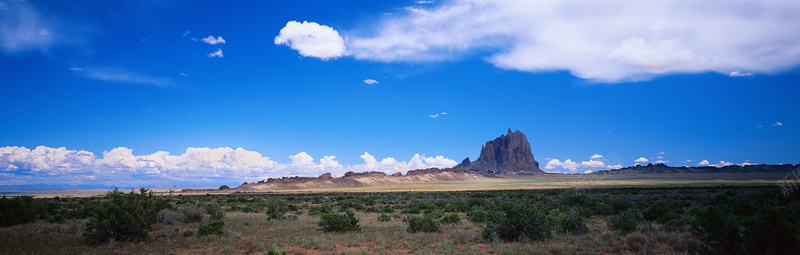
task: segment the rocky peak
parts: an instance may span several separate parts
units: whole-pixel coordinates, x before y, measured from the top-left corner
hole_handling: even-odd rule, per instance
[[[509,128],[507,134],[487,142],[482,147],[480,155],[478,159],[470,163],[467,159],[453,169],[461,169],[476,170],[500,173],[544,173],[539,168],[538,162],[536,162],[532,153],[530,145],[526,136],[518,130],[514,132]]]

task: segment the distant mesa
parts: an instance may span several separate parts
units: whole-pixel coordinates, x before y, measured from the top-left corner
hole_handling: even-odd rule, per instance
[[[482,147],[480,155],[477,160],[470,162],[468,158],[464,159],[461,164],[457,165],[453,169],[477,171],[496,174],[541,174],[546,173],[540,169],[532,153],[531,147],[526,136],[518,130],[512,133],[509,127],[508,133],[488,142]]]
[[[645,166],[639,165],[613,170],[606,170],[594,172],[593,174],[678,174],[687,174],[730,173],[768,173],[791,172],[796,169],[800,169],[800,164],[796,165],[787,164],[783,165],[772,165],[758,164],[739,166],[741,165],[733,165],[721,167],[709,166],[691,167],[687,166],[679,167],[668,166],[662,163],[656,164],[649,164]]]

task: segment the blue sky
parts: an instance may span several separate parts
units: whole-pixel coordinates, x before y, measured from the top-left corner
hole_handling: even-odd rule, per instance
[[[794,98],[800,94],[800,33],[800,4],[796,1],[699,1],[622,1],[596,4],[577,1],[172,1],[160,4],[149,1],[13,1],[0,1],[0,143],[0,185],[48,184],[57,185],[227,185],[279,176],[364,171],[403,172],[414,168],[451,166],[466,157],[477,159],[482,144],[511,129],[525,132],[542,167],[551,172],[575,173],[657,162],[675,166],[800,163],[800,108]]]

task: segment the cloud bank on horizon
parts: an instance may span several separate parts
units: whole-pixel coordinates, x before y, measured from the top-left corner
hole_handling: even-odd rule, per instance
[[[205,184],[237,183],[245,181],[251,182],[272,177],[295,176],[315,176],[329,172],[338,177],[349,171],[359,172],[372,171],[384,172],[388,174],[432,167],[445,168],[455,166],[457,162],[443,156],[427,157],[416,153],[407,163],[388,156],[380,160],[366,152],[361,157],[365,163],[353,165],[343,165],[336,161],[336,156],[324,156],[315,162],[314,158],[304,152],[289,156],[291,163],[279,163],[254,151],[249,151],[242,148],[233,149],[228,147],[212,148],[188,148],[182,155],[172,155],[164,150],[151,154],[135,156],[130,148],[118,147],[108,151],[104,151],[101,158],[89,151],[39,146],[32,150],[24,147],[7,146],[0,148],[0,185],[14,185],[40,183],[56,184],[152,185],[161,181],[184,183],[192,185]]]
[[[531,1],[515,0],[495,1],[456,0],[434,5],[405,7],[400,13],[381,20],[371,29],[354,29],[341,35],[337,29],[311,21],[289,21],[274,40],[277,45],[287,45],[304,56],[326,60],[347,56],[360,60],[384,62],[410,62],[450,60],[486,51],[485,60],[499,68],[529,72],[567,71],[579,78],[608,83],[645,80],[665,74],[715,72],[733,77],[776,73],[800,64],[800,37],[790,31],[800,31],[800,1],[636,1],[630,0],[591,2],[572,0]]]

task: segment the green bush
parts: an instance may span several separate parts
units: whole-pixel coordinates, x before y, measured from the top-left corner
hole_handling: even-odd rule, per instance
[[[167,225],[179,222],[186,222],[185,215],[180,212],[175,211],[170,209],[162,209],[162,210],[158,212],[157,218],[158,222],[159,223]]]
[[[429,216],[420,217],[413,215],[405,218],[402,220],[408,224],[407,231],[411,233],[424,232],[438,232],[440,229],[440,225],[438,221],[433,218]]]
[[[572,208],[569,213],[562,214],[559,220],[559,224],[562,229],[563,230],[574,235],[580,235],[588,232],[587,220],[575,212]]]
[[[467,213],[467,219],[472,222],[479,223],[485,222],[485,221],[488,216],[488,215],[486,211],[483,207],[475,206],[468,212]]]
[[[286,220],[285,213],[292,209],[287,205],[287,202],[282,199],[271,199],[266,202],[266,213],[268,217],[268,220]]]
[[[636,230],[638,226],[638,223],[643,219],[635,209],[631,208],[620,213],[616,215],[611,216],[609,219],[612,228],[627,233]]]
[[[224,217],[225,212],[224,211],[221,207],[217,205],[212,205],[214,206],[208,206],[207,208],[207,212],[209,215],[211,220],[222,220]]]
[[[661,223],[665,223],[669,220],[663,217],[667,214],[672,211],[667,205],[660,201],[658,201],[650,206],[648,209],[642,212],[642,215],[645,220],[652,221],[656,221]]]
[[[0,226],[4,227],[27,223],[34,222],[34,200],[32,196],[20,196],[9,199],[4,195],[0,200]]]
[[[198,207],[184,207],[180,209],[181,213],[184,215],[183,220],[184,218],[184,222],[199,222],[203,220],[204,212],[204,210]]]
[[[434,219],[441,219],[445,215],[443,211],[439,210],[426,210],[423,215],[427,217],[430,217]]]
[[[198,231],[198,235],[203,235],[222,234],[225,223],[223,220],[219,219],[220,220],[211,220],[204,224],[200,225]]]
[[[313,216],[315,215],[319,215],[330,214],[334,212],[330,206],[326,204],[323,204],[319,206],[311,206],[308,211],[308,214]]]
[[[695,220],[692,225],[695,234],[701,238],[706,245],[705,249],[710,253],[741,254],[793,254],[800,248],[800,241],[797,236],[800,232],[796,224],[800,219],[795,211],[786,212],[774,204],[766,204],[761,206],[754,212],[747,210],[755,207],[737,199],[722,200],[720,204],[712,205],[702,209],[694,208]]]
[[[498,238],[504,241],[511,241],[528,239],[535,240],[543,240],[549,238],[554,225],[554,220],[547,216],[542,209],[531,203],[522,203],[515,201],[508,201],[500,204],[498,211],[490,212],[487,218],[487,223],[483,230],[482,237],[491,240]]]
[[[320,221],[318,225],[322,227],[325,232],[341,232],[356,231],[360,231],[359,220],[355,217],[353,211],[347,210],[344,215],[335,213],[323,214]]]
[[[441,222],[447,224],[452,224],[460,222],[461,219],[459,215],[454,213],[446,216],[441,219]]]
[[[391,221],[391,217],[389,217],[389,216],[385,214],[382,214],[377,218],[378,222],[386,222]]]
[[[114,190],[107,193],[108,201],[99,204],[95,210],[95,215],[87,222],[85,231],[83,235],[85,240],[91,244],[97,244],[106,242],[111,240],[122,241],[137,241],[149,238],[148,233],[157,221],[157,213],[163,209],[169,207],[169,200],[159,197],[154,197],[152,191],[142,188],[138,194],[133,191],[129,193],[122,192],[115,188]]]

